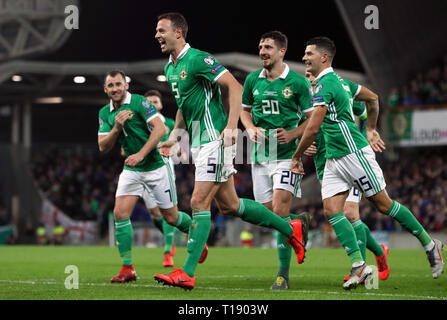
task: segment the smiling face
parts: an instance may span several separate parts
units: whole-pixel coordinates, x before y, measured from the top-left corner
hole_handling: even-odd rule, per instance
[[[127,91],[129,87],[127,83],[122,75],[118,73],[114,76],[110,75],[106,77],[104,85],[104,91],[107,95],[113,102],[117,104],[121,104],[125,99],[126,95],[126,91]]]
[[[182,37],[182,33],[180,28],[174,28],[171,20],[167,19],[162,19],[158,21],[156,29],[155,39],[159,42],[161,50],[164,53],[169,54],[176,49],[178,42]]]
[[[270,70],[279,62],[283,60],[287,48],[279,48],[273,39],[269,38],[265,38],[260,40],[259,47],[259,55],[262,62],[263,68]]]
[[[316,77],[319,73],[322,68],[322,65],[323,57],[320,51],[317,50],[316,45],[308,45],[305,50],[305,53],[302,59],[306,66],[306,72],[308,72],[312,74],[312,75]],[[327,56],[326,59],[327,61]]]

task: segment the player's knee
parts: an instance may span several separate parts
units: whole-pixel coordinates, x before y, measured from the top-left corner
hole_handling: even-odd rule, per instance
[[[118,221],[123,220],[129,218],[129,215],[124,211],[119,208],[114,208],[114,217],[115,221]]]
[[[193,195],[190,202],[191,208],[194,211],[204,211],[208,210],[209,206],[209,205],[206,200],[206,198],[196,194],[193,194]]]

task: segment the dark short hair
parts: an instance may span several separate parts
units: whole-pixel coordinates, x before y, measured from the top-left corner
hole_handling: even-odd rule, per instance
[[[273,39],[276,45],[280,48],[286,48],[287,50],[288,43],[288,39],[286,35],[279,31],[271,31],[264,33],[261,37],[261,41],[267,39]]]
[[[334,57],[336,53],[336,48],[335,44],[332,40],[327,37],[315,37],[306,42],[306,46],[311,45],[315,45],[317,49],[321,52],[323,52],[327,53],[330,58],[331,62]]]
[[[149,90],[144,93],[144,97],[152,96],[156,96],[160,98],[161,99],[162,99],[162,95],[161,95],[160,91],[159,91],[155,89],[151,89]]]
[[[105,83],[108,76],[113,77],[117,76],[119,73],[123,78],[126,83],[126,76],[124,72],[120,70],[113,70],[108,72],[107,72],[104,77],[104,83]]]
[[[175,12],[170,12],[159,15],[156,20],[159,21],[163,19],[167,19],[171,21],[172,25],[175,29],[177,28],[181,28],[182,30],[182,35],[184,39],[186,39],[188,30],[188,24],[185,18],[181,13]]]

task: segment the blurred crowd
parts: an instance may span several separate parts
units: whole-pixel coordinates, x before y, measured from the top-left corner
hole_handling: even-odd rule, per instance
[[[77,148],[54,148],[45,150],[40,149],[33,154],[32,164],[35,182],[44,194],[60,209],[75,220],[96,220],[101,226],[101,236],[107,235],[107,221],[109,214],[113,212],[114,198],[118,177],[124,161],[118,150],[104,156],[94,149]],[[447,202],[444,195],[447,194],[447,148],[439,148],[401,149],[397,152],[399,156],[395,162],[378,159],[382,167],[387,184],[387,190],[391,197],[407,206],[428,231],[447,231]],[[190,213],[190,201],[194,183],[194,166],[182,164],[175,166],[179,210]],[[366,200],[362,200],[360,212],[362,220],[373,230],[400,230],[399,225],[390,218],[377,212]],[[238,195],[245,198],[253,198],[251,172],[250,165],[235,165],[238,172],[235,178],[235,185]],[[327,227],[327,220],[324,216],[321,202],[302,205],[298,199],[291,211],[298,213],[309,211],[313,217],[311,229],[323,229]],[[223,217],[219,214],[217,208],[212,206],[213,230],[211,239],[218,240],[225,232],[225,221],[232,218]],[[135,211],[134,220],[141,219],[141,205]],[[304,166],[310,167],[314,164],[308,159]],[[149,218],[144,220],[150,222]]]
[[[433,67],[424,72],[417,73],[414,78],[405,85],[399,88],[395,87],[391,89],[387,101],[387,106],[392,107],[403,106],[408,107],[420,105],[430,105],[447,103],[447,55],[444,55]]]

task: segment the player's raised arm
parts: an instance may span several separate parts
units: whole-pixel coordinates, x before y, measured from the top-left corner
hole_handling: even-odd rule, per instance
[[[228,122],[226,127],[219,138],[224,139],[224,146],[228,146],[236,143],[237,135],[237,131],[238,123],[242,107],[242,93],[243,89],[242,86],[234,77],[230,72],[225,72],[217,81],[218,84],[228,89],[229,99],[229,111]]]

